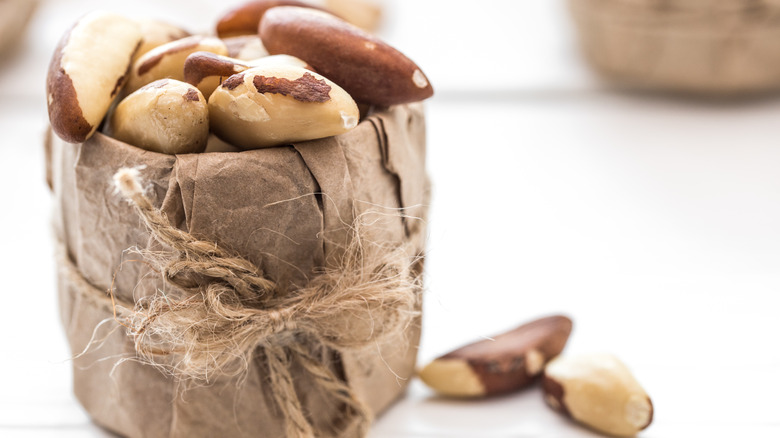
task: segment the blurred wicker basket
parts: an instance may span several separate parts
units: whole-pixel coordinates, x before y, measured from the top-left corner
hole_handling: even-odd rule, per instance
[[[5,55],[21,38],[38,4],[38,0],[0,0],[0,55]]]
[[[705,94],[743,94],[780,89],[780,0],[570,0],[571,9],[578,29],[582,47],[589,62],[606,77],[628,86]]]

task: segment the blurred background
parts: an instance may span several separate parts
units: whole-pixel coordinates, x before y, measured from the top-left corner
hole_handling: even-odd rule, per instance
[[[437,94],[426,103],[429,171],[433,183],[423,336],[419,357],[420,365],[462,344],[498,333],[533,318],[553,313],[569,314],[575,325],[566,353],[608,351],[624,360],[654,399],[655,423],[641,437],[780,437],[780,351],[778,344],[780,295],[780,94],[753,90],[750,97],[677,94],[656,91],[639,77],[624,77],[617,83],[593,71],[581,48],[569,4],[564,0],[525,1],[505,0],[458,1],[386,0],[379,35],[422,66]],[[217,17],[239,1],[178,0],[174,1],[0,0],[1,41],[0,76],[0,229],[3,233],[0,267],[4,297],[0,311],[3,351],[0,374],[6,377],[0,396],[0,437],[110,437],[91,422],[71,394],[69,353],[59,322],[56,304],[49,192],[45,184],[42,139],[48,123],[44,88],[47,65],[57,41],[80,15],[97,8],[168,21],[194,32],[212,33]],[[545,407],[539,388],[487,401],[461,402],[441,399],[415,380],[407,397],[380,418],[371,432],[374,437],[589,437],[596,435],[562,419]],[[629,45],[629,50],[589,45],[589,51],[610,56],[610,63],[633,63],[676,45],[673,38],[660,45]],[[674,8],[676,29],[695,28],[696,19],[758,13],[734,8],[715,12]],[[665,29],[661,17],[633,18],[631,8],[620,11],[622,42],[630,41],[626,28]],[[735,25],[726,29],[735,54],[750,51],[753,43],[738,33],[746,27]],[[593,8],[641,4],[638,0],[578,2]],[[749,72],[770,68],[776,61],[765,58],[739,68]],[[714,76],[722,64],[715,49],[703,61]],[[578,17],[597,33],[603,30],[594,19]],[[770,15],[758,18],[762,26],[780,26]],[[693,39],[707,38],[713,31],[697,29]],[[674,2],[649,2],[652,12]],[[35,9],[24,32],[28,6]],[[702,50],[691,42],[692,59]],[[762,42],[770,33],[750,34]],[[609,32],[598,41],[615,41]]]

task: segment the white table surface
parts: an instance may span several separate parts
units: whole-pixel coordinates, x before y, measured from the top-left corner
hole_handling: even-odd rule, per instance
[[[419,357],[421,364],[464,343],[497,333],[535,317],[563,311],[576,323],[566,353],[608,351],[624,359],[654,399],[655,421],[640,437],[780,437],[780,317],[780,98],[735,102],[705,102],[616,92],[593,77],[579,56],[564,1],[460,1],[408,0],[387,2],[388,20],[382,34],[421,65],[435,85],[437,95],[427,103],[429,160],[434,193],[431,213],[424,328]],[[151,16],[169,18],[194,30],[208,30],[228,2],[170,1],[101,2],[96,0],[44,0],[18,53],[0,63],[0,229],[3,233],[0,255],[0,278],[4,280],[0,325],[3,353],[0,363],[0,437],[111,437],[93,424],[71,394],[70,355],[58,320],[49,222],[50,198],[44,182],[41,140],[46,123],[44,77],[50,54],[61,34],[76,18],[97,5],[139,17],[144,5],[155,5]],[[371,437],[586,437],[599,436],[559,417],[545,406],[538,388],[495,399],[469,402],[440,399],[416,380],[407,396],[376,422]]]

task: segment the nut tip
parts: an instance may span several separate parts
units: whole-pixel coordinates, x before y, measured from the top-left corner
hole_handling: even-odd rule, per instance
[[[527,375],[531,376],[535,376],[541,373],[543,369],[546,362],[546,359],[543,353],[537,349],[534,348],[526,352],[525,356],[524,361],[526,365],[526,371]]]
[[[640,430],[647,428],[652,421],[653,411],[653,407],[650,398],[633,395],[627,402],[625,408],[625,416],[628,423]]]
[[[348,130],[352,129],[356,127],[358,123],[358,118],[353,115],[342,112],[341,115],[342,120],[344,128]]]
[[[427,79],[420,69],[416,69],[412,75],[412,79],[415,85],[419,88],[425,88],[427,87],[429,83]]]
[[[443,395],[455,397],[475,397],[484,396],[486,392],[485,388],[480,379],[466,361],[461,360],[437,359],[423,368],[419,374],[420,379],[427,385],[439,393]]]

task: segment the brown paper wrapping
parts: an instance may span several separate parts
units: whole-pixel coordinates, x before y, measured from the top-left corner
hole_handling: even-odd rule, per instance
[[[585,56],[595,69],[607,78],[627,86],[634,87],[701,94],[747,94],[780,89],[780,2],[773,0],[746,1],[742,0],[569,0]]]
[[[84,144],[67,144],[50,135],[47,144],[47,167],[55,199],[54,223],[56,234],[79,275],[61,269],[59,280],[61,318],[74,355],[74,392],[96,423],[130,437],[284,436],[284,425],[266,386],[263,366],[256,359],[242,379],[222,377],[205,386],[186,385],[135,359],[133,342],[113,319],[111,306],[82,293],[87,284],[108,291],[113,277],[116,297],[131,302],[163,288],[160,278],[145,263],[126,262],[129,247],[156,248],[153,240],[131,206],[115,192],[111,176],[121,167],[140,166],[140,173],[147,186],[146,194],[176,227],[233,250],[262,269],[270,279],[293,288],[305,285],[315,269],[338,256],[348,237],[348,228],[357,215],[371,215],[370,226],[363,229],[363,238],[372,242],[395,244],[411,242],[420,257],[424,251],[428,188],[425,170],[425,128],[421,104],[398,106],[367,118],[352,131],[339,136],[282,147],[233,153],[211,153],[171,156],[145,151],[98,134]],[[378,414],[402,394],[414,369],[420,330],[419,318],[400,336],[363,353],[332,353],[331,368]],[[339,407],[330,405],[303,371],[292,369],[298,395],[313,424],[325,430],[339,421]],[[421,261],[414,269],[421,276]]]

